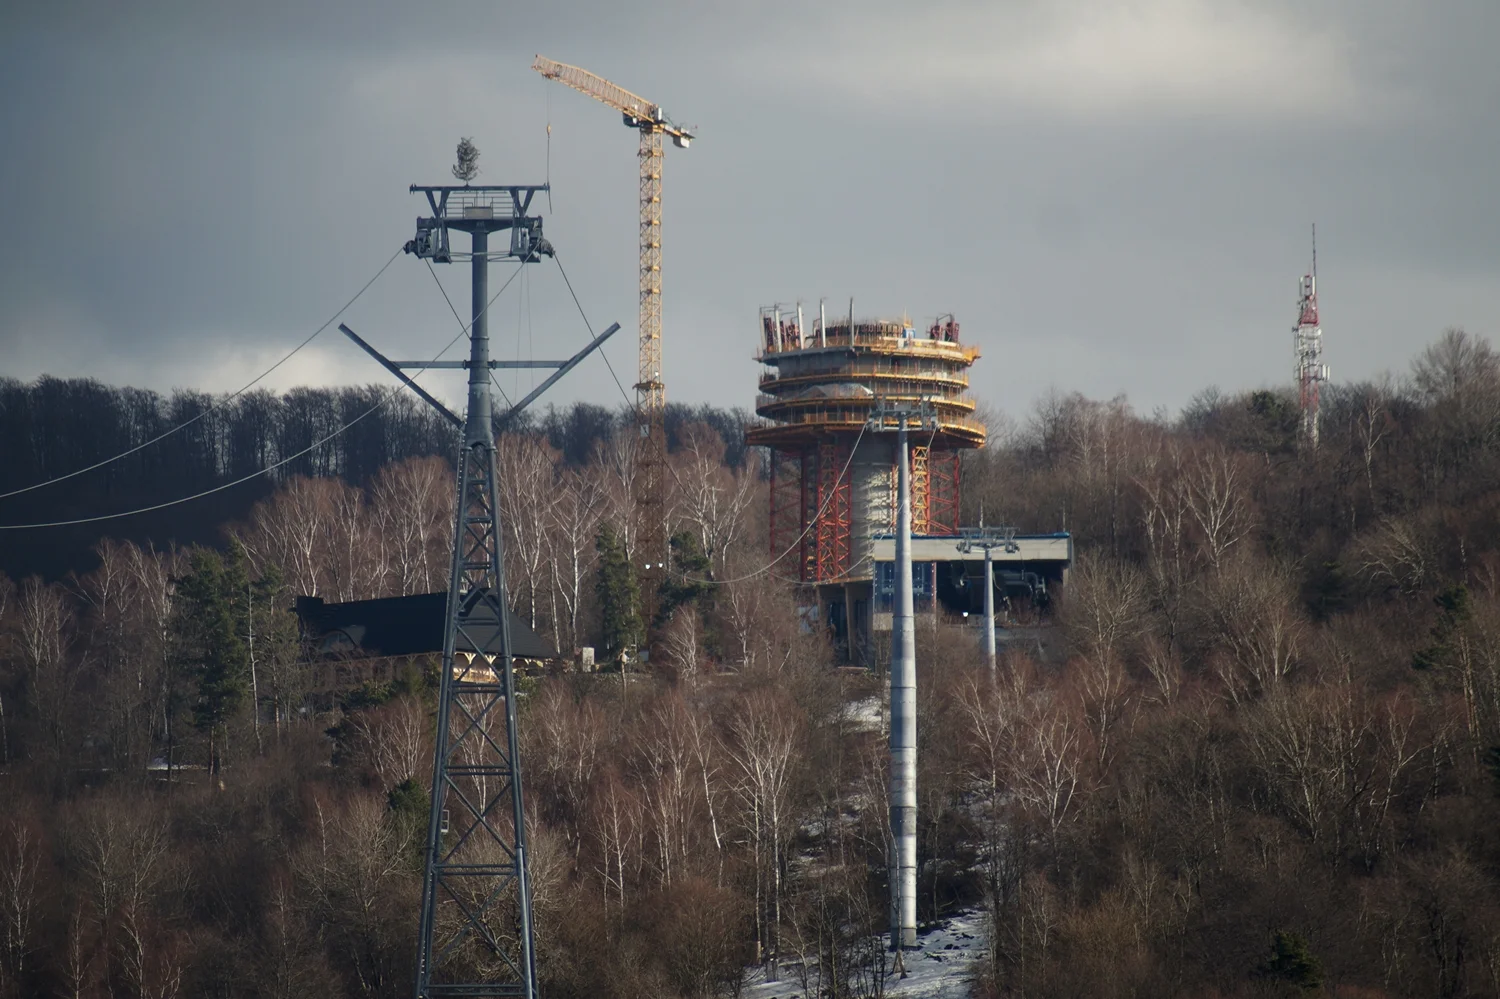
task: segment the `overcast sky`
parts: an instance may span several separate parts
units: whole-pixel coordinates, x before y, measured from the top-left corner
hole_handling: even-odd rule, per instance
[[[664,204],[665,378],[671,400],[748,405],[754,397],[757,306],[793,301],[924,319],[952,311],[983,352],[972,381],[981,400],[1019,415],[1049,386],[1174,410],[1209,383],[1231,390],[1289,383],[1297,277],[1309,266],[1309,225],[1316,220],[1325,351],[1336,381],[1398,371],[1447,325],[1491,337],[1500,326],[1500,199],[1497,195],[1500,5],[1491,0],[1288,2],[1268,0],[1012,0],[986,3],[415,3],[390,0],[80,3],[19,1],[0,10],[0,376],[91,376],[117,384],[233,390],[273,362],[330,316],[411,234],[420,203],[407,184],[448,182],[456,139],[471,135],[481,150],[481,183],[553,183],[544,223],[594,324],[623,324],[608,352],[626,385],[635,379],[637,141],[608,109],[529,70],[535,52],[585,67],[649,98],[701,132],[689,151],[667,147]],[[424,265],[403,255],[344,319],[393,356],[428,357],[459,329]],[[566,356],[587,337],[553,263],[541,263],[494,306],[497,356]],[[265,384],[385,383],[384,373],[331,329]],[[603,365],[590,360],[551,399],[621,400]],[[437,269],[461,309],[468,298],[466,267]]]

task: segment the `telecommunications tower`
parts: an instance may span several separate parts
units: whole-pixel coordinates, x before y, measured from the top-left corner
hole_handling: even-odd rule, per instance
[[[1307,448],[1316,449],[1319,439],[1319,412],[1321,387],[1328,379],[1330,371],[1322,359],[1322,333],[1319,323],[1316,277],[1316,229],[1313,225],[1312,264],[1311,272],[1303,276],[1299,285],[1299,311],[1297,324],[1293,331],[1296,356],[1296,375],[1299,391],[1299,402],[1302,415],[1302,441]]]

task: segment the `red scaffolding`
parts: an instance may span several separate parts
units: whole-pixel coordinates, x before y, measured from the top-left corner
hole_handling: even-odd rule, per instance
[[[819,442],[815,458],[817,466],[817,489],[810,515],[816,517],[810,577],[803,577],[808,581],[823,582],[841,578],[850,570],[852,515],[852,491],[851,476],[847,474],[851,453],[851,441],[835,438]]]
[[[959,533],[960,481],[960,454],[956,451],[933,451],[927,457],[928,496],[926,533],[933,535],[950,535]]]

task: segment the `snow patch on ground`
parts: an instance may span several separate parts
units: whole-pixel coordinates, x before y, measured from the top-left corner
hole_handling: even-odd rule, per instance
[[[844,708],[846,721],[857,730],[876,732],[885,731],[886,702],[879,697],[873,696],[867,698],[846,702]]]
[[[974,965],[983,958],[986,944],[983,914],[977,910],[960,913],[918,938],[918,949],[905,952],[907,976],[903,979],[894,974],[887,976],[885,996],[889,999],[967,999],[971,993]],[[795,968],[785,967],[779,981],[766,982],[762,967],[747,970],[743,995],[747,999],[805,999]]]

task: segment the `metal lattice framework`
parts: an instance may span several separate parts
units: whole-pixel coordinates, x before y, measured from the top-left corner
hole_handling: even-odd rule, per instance
[[[1319,443],[1321,386],[1328,380],[1329,372],[1322,359],[1322,333],[1319,320],[1316,268],[1316,231],[1313,227],[1313,260],[1311,273],[1304,275],[1299,284],[1298,323],[1293,329],[1296,358],[1296,374],[1302,418],[1302,439],[1306,447],[1316,449]]]
[[[647,124],[640,125],[640,215],[639,340],[638,379],[635,386],[639,430],[645,441],[638,467],[635,500],[641,515],[640,540],[645,566],[640,578],[644,619],[649,626],[656,613],[658,589],[665,574],[666,542],[664,501],[666,448],[665,427],[665,392],[662,374],[662,320],[661,209],[663,152],[662,131]]]
[[[912,533],[921,535],[931,533],[930,524],[931,483],[928,464],[930,447],[923,445],[913,445],[910,449],[910,480],[911,488],[910,505],[912,516]],[[892,493],[892,506],[895,507],[898,498]]]
[[[487,315],[489,234],[519,223],[467,207],[459,218],[450,218],[428,190],[435,217],[418,220],[419,231],[442,232],[441,246],[448,247],[447,230],[467,231],[471,237],[471,284],[473,316],[469,330],[468,399],[458,471],[459,487],[443,649],[420,920],[416,996],[515,997],[534,999],[535,983],[530,894],[527,883],[523,790],[519,762],[512,657],[498,500]]]
[[[499,531],[494,444],[487,438],[467,444],[461,460],[458,516],[439,697],[431,818],[421,914],[418,996],[534,996],[534,962],[525,853],[525,828],[517,733],[509,620],[505,612],[502,539]],[[479,652],[461,659],[459,645]]]
[[[454,545],[446,605],[429,818],[425,847],[415,992],[416,997],[536,997],[536,986],[511,633],[499,515],[495,433],[620,328],[615,322],[567,361],[494,361],[489,358],[487,269],[491,256],[531,262],[553,251],[541,234],[541,219],[526,215],[533,196],[547,186],[411,186],[425,195],[433,215],[417,219],[417,234],[405,250],[431,262],[447,263],[462,257],[450,247],[450,230],[469,233],[473,313],[467,328],[471,349],[467,361],[392,362],[343,324],[340,330],[461,430]],[[469,371],[466,415],[457,416],[403,372],[409,368],[460,368]],[[554,372],[496,420],[490,390],[492,368],[554,368]],[[488,235],[509,229],[509,250],[491,254]]]

